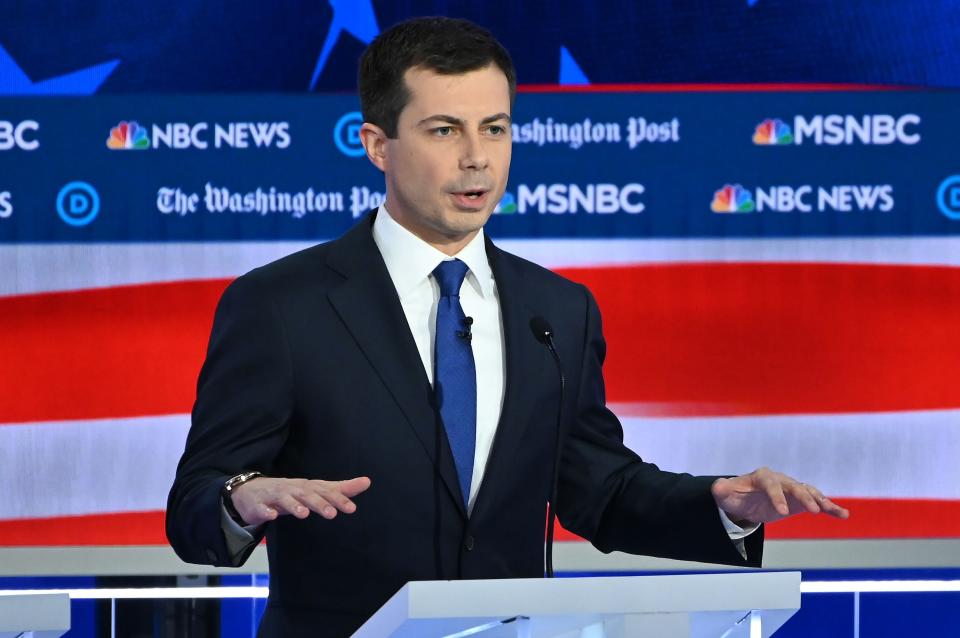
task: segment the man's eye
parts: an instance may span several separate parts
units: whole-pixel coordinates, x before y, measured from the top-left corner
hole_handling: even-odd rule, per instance
[[[505,127],[498,125],[491,125],[488,130],[491,134],[499,136],[505,133]]]
[[[438,136],[449,136],[453,131],[452,127],[448,126],[444,126],[442,127],[438,127],[433,130],[434,134]]]

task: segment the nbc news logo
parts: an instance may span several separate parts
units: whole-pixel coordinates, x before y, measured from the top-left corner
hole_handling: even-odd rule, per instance
[[[135,121],[121,121],[119,124],[111,129],[110,134],[106,142],[107,147],[112,150],[144,150],[149,149],[151,145],[146,128],[140,125]]]

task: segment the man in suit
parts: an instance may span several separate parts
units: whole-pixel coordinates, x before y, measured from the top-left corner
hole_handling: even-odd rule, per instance
[[[483,235],[483,227],[504,191],[511,157],[510,117],[516,78],[508,54],[485,30],[464,21],[428,17],[399,24],[373,41],[361,60],[362,139],[369,159],[386,175],[386,201],[340,239],[303,251],[243,275],[227,288],[218,307],[193,413],[193,423],[168,505],[167,536],[186,562],[240,565],[265,533],[270,564],[270,598],[261,626],[261,636],[347,636],[406,582],[419,579],[535,577],[543,575],[543,537],[560,419],[556,512],[563,525],[601,549],[740,565],[760,565],[762,524],[801,510],[847,516],[815,488],[766,469],[730,479],[663,472],[623,446],[621,425],[605,405],[601,366],[605,352],[598,307],[587,289],[499,249]],[[542,318],[549,323],[565,381],[563,391],[543,330]]]

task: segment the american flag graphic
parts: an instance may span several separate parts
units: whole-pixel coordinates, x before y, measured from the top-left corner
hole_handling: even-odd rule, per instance
[[[589,286],[600,304],[608,346],[605,374],[609,404],[622,420],[626,442],[642,456],[666,469],[705,474],[744,473],[764,464],[815,484],[854,512],[849,522],[801,515],[768,527],[772,539],[922,539],[960,536],[960,238],[916,238],[501,240],[498,245]],[[197,378],[218,297],[232,278],[256,266],[308,245],[303,242],[15,244],[0,247],[0,481],[0,546],[164,545],[163,507],[187,433]]]

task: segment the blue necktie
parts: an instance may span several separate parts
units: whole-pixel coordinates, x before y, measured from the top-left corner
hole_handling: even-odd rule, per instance
[[[441,416],[455,462],[464,504],[468,505],[473,471],[476,434],[476,371],[466,318],[459,299],[459,292],[468,268],[464,262],[455,259],[443,262],[432,272],[440,287],[440,298],[436,316],[435,355],[435,391]]]

